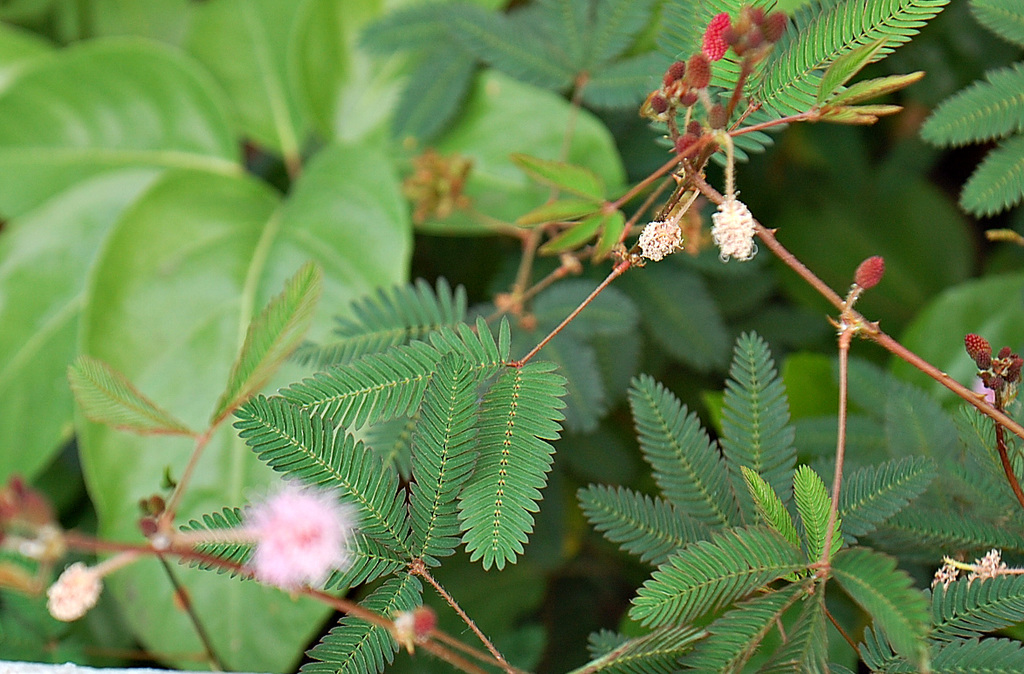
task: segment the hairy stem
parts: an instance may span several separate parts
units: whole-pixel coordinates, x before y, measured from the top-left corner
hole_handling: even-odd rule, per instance
[[[828,521],[825,533],[825,540],[819,564],[819,575],[826,576],[830,566],[831,552],[835,525],[838,515],[838,507],[844,466],[847,424],[848,366],[850,342],[854,333],[854,328],[846,328],[839,335],[839,398],[837,444],[835,459],[835,467]]]
[[[1011,488],[1023,509],[1024,507],[1024,494],[1009,459],[1005,439],[1005,433],[1002,425],[995,423],[996,442],[997,448],[1003,469]]]

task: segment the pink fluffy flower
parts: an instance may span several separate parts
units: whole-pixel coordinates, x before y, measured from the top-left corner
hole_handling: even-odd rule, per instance
[[[47,591],[47,606],[50,613],[56,619],[67,622],[79,619],[90,609],[95,606],[102,591],[102,582],[97,571],[81,562],[76,562],[68,567]]]
[[[353,519],[350,508],[339,502],[333,492],[288,483],[280,490],[261,503],[254,504],[247,510],[245,527],[257,541],[251,562],[256,579],[289,590],[305,584],[316,585],[324,581],[332,570],[344,568],[349,561],[348,546],[354,527]]]
[[[722,59],[729,48],[729,44],[726,39],[726,34],[730,30],[731,26],[730,18],[728,14],[723,12],[714,16],[710,22],[703,36],[702,51],[709,61],[716,61]]]

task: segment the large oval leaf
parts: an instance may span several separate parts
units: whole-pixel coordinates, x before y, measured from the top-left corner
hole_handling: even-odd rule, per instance
[[[84,327],[83,351],[104,360],[126,374],[144,394],[191,426],[202,428],[222,391],[249,319],[307,259],[315,259],[325,271],[324,298],[316,330],[326,332],[333,312],[370,288],[404,280],[411,239],[395,178],[385,157],[371,148],[330,147],[312,162],[298,182],[291,200],[282,208],[271,189],[248,179],[179,171],[158,182],[120,221],[98,265]],[[177,568],[175,572],[186,584],[202,620],[230,668],[279,671],[290,669],[303,645],[316,633],[326,612],[323,606],[293,601],[280,592],[210,573]],[[83,422],[80,436],[84,470],[100,519],[100,534],[113,539],[138,540],[135,502],[158,489],[165,466],[179,477],[192,448],[187,440],[135,436]],[[138,637],[154,652],[177,653],[200,648],[192,628],[172,600],[170,587],[157,563],[147,561],[115,574],[110,581]],[[252,491],[274,479],[227,426],[220,428],[207,447],[181,509],[183,519],[244,502]]]
[[[78,326],[87,274],[104,237],[121,212],[157,176],[154,169],[135,169],[102,175],[86,181],[52,199],[19,218],[5,224],[0,241],[0,375],[0,483],[14,472],[30,478],[43,467],[71,434],[73,404],[65,370],[75,357]]]
[[[154,43],[125,39],[93,41],[64,50],[52,58],[38,59],[0,95],[0,172],[5,176],[0,185],[0,214],[14,217],[79,181],[107,170],[142,166],[192,168],[219,174],[239,173],[238,150],[217,89],[193,63],[171,49]]]
[[[203,63],[228,92],[242,131],[258,143],[283,154],[288,160],[297,161],[305,127],[287,70],[289,40],[297,12],[296,0],[214,0],[201,6],[193,20],[188,42],[188,50]]]

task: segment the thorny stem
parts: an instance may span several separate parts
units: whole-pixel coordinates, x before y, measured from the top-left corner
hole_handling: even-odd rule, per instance
[[[208,633],[196,612],[187,589],[180,584],[175,574],[163,555],[158,553],[156,557],[163,568],[173,588],[179,603],[184,609],[202,645],[211,668],[215,671],[224,671],[224,665],[216,653]]]
[[[456,613],[483,644],[495,659],[501,663],[503,669],[510,674],[515,674],[516,670],[509,665],[507,661],[490,640],[440,583],[436,581],[430,573],[421,559],[415,559],[409,568],[409,572],[426,580],[442,598]]]
[[[626,259],[615,266],[607,277],[583,300],[579,306],[575,309],[535,347],[520,360],[508,363],[509,367],[521,368],[567,325],[615,279],[631,267],[632,263],[631,259]]]

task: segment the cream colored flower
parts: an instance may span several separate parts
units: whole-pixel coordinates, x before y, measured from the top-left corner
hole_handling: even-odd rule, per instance
[[[643,257],[653,261],[659,261],[668,255],[682,249],[682,233],[677,221],[673,220],[666,221],[653,221],[647,224],[641,234],[638,242]]]
[[[757,248],[754,242],[755,222],[748,208],[741,202],[734,198],[728,198],[718,206],[718,212],[712,215],[713,226],[711,232],[714,243],[719,247],[721,260],[726,261],[731,257],[745,261],[750,259],[757,253]]]
[[[68,567],[47,591],[47,608],[53,617],[62,621],[73,621],[79,619],[89,610],[95,606],[102,591],[102,583],[99,572],[81,562],[76,562]]]
[[[983,580],[996,577],[1008,568],[1006,564],[1001,560],[1001,555],[998,550],[992,549],[981,559],[975,560],[974,569],[968,576],[968,580],[972,581],[976,579]]]

